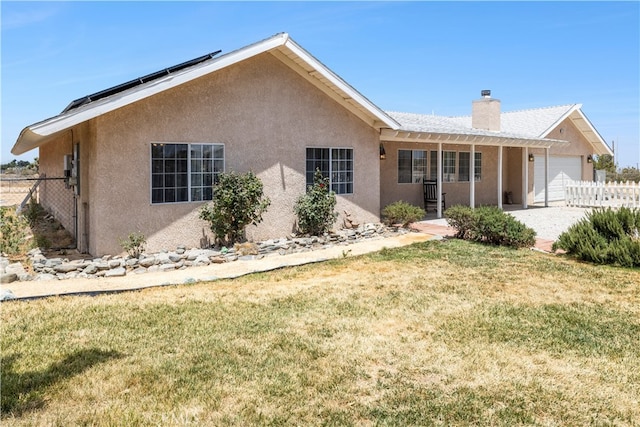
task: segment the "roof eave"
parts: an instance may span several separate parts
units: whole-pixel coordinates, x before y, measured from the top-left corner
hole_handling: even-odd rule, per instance
[[[519,137],[515,136],[487,135],[480,135],[431,131],[389,130],[383,130],[380,137],[381,141],[396,141],[400,142],[413,141],[418,141],[428,143],[436,143],[440,142],[449,144],[494,146],[517,147],[540,148],[550,148],[556,146],[564,146],[570,143],[567,141],[552,139]]]
[[[575,111],[580,109],[583,106],[580,104],[572,104],[562,116],[561,116],[555,121],[544,131],[538,136],[541,138],[545,138],[555,129],[567,118]]]
[[[594,149],[594,154],[601,155],[607,154],[613,156],[613,152],[604,139],[599,133],[581,109],[577,109],[570,117],[572,121],[590,143]]]
[[[583,134],[587,140],[592,146],[594,150],[594,154],[600,155],[605,154],[614,155],[611,149],[587,117],[582,110],[582,104],[573,104],[566,112],[542,133],[540,137],[546,137],[562,123],[565,119],[570,119]],[[580,125],[579,121],[584,122],[584,126]]]
[[[357,104],[372,117],[373,126],[379,129],[385,128],[398,129],[402,126],[359,92],[298,44],[293,39],[288,38],[284,44],[284,46],[297,56],[302,59],[323,77],[328,82],[330,87],[337,88],[348,96],[342,99],[346,104],[355,102]],[[339,92],[338,96],[343,96]]]
[[[385,128],[397,129],[401,126],[390,117],[293,41],[287,33],[281,33],[272,37],[218,57],[205,64],[173,74],[90,103],[29,126],[22,131],[11,151],[14,155],[21,154],[31,150],[49,141],[52,135],[98,116],[166,90],[260,54],[283,48],[287,49],[315,70],[328,82],[327,87],[335,92],[345,107],[351,105],[350,109],[363,111],[359,117],[378,130]],[[323,85],[319,78],[316,85]],[[341,94],[346,94],[346,98]]]

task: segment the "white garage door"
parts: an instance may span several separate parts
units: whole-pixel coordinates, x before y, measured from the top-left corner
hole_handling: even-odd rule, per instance
[[[581,157],[571,156],[549,156],[549,191],[548,200],[553,201],[564,200],[564,187],[568,181],[580,181],[582,176],[581,161]],[[534,169],[534,202],[544,202],[544,187],[545,177],[544,156],[535,156]]]

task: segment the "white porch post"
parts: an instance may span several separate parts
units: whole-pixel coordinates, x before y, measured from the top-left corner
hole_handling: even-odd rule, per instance
[[[470,206],[472,209],[475,208],[475,144],[471,144],[470,153],[470,167],[469,171],[470,187]]]
[[[442,218],[442,175],[443,177],[442,170],[442,143],[440,142],[438,143],[437,166],[437,218]]]
[[[545,162],[544,166],[545,172],[544,170],[545,177],[544,175],[545,180],[544,197],[544,206],[548,208],[548,196],[549,174],[549,149],[547,146],[545,149]]]
[[[503,161],[503,147],[501,144],[498,148],[498,163],[497,184],[498,208],[503,210],[503,198],[502,194],[503,190],[502,187]]]
[[[522,191],[522,208],[527,210],[528,206],[528,200],[527,202],[528,194],[528,177],[529,173],[528,150],[528,146],[523,149],[522,162],[523,162]]]

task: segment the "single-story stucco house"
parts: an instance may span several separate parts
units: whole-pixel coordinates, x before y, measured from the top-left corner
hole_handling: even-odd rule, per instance
[[[211,185],[217,173],[253,171],[262,181],[271,205],[261,224],[247,228],[247,238],[254,241],[283,236],[295,230],[294,203],[311,181],[315,168],[320,168],[329,178],[338,198],[337,212],[347,213],[359,223],[379,221],[381,208],[399,199],[422,206],[422,179],[438,179],[439,193],[446,192],[446,204],[501,205],[507,191],[515,204],[544,203],[562,196],[563,179],[592,179],[591,155],[612,153],[578,104],[505,113],[500,111],[500,101],[483,91],[483,97],[473,102],[470,117],[444,117],[383,111],[283,33],[224,55],[216,52],[73,101],[58,115],[23,128],[11,152],[18,155],[39,147],[40,172],[47,177],[66,177],[68,192],[73,199],[73,212],[60,218],[66,228],[74,232],[79,251],[100,255],[122,252],[118,240],[137,230],[147,237],[147,250],[173,249],[178,245],[203,246],[212,240],[208,224],[198,218],[200,207],[212,197]],[[47,194],[46,185],[41,186],[41,203],[52,212],[60,211],[60,197]],[[440,203],[436,215],[443,215]]]

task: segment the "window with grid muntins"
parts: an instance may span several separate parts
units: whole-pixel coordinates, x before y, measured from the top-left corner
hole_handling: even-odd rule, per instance
[[[455,182],[456,178],[456,151],[443,151],[443,181],[448,182]]]
[[[429,175],[429,179],[432,180],[436,180],[438,179],[437,172],[437,165],[438,159],[437,157],[438,151],[430,151],[430,162],[429,166],[430,168]]]
[[[347,148],[306,148],[306,182],[307,186],[313,185],[313,178],[316,168],[320,170],[325,178],[329,177],[331,190],[338,194],[353,194],[353,179],[354,175],[353,168],[353,149]]]
[[[218,175],[224,171],[224,144],[192,144],[170,143],[151,143],[151,199],[154,204],[212,200],[213,190],[213,185],[217,180]]]
[[[463,182],[469,182],[470,160],[470,152],[459,152],[458,178],[458,181]]]
[[[398,150],[398,183],[422,183],[423,179],[427,177],[427,151],[421,150]]]
[[[475,166],[474,177],[475,181],[480,181],[482,176],[482,153],[480,152],[476,152],[475,155],[475,163],[474,168]]]

